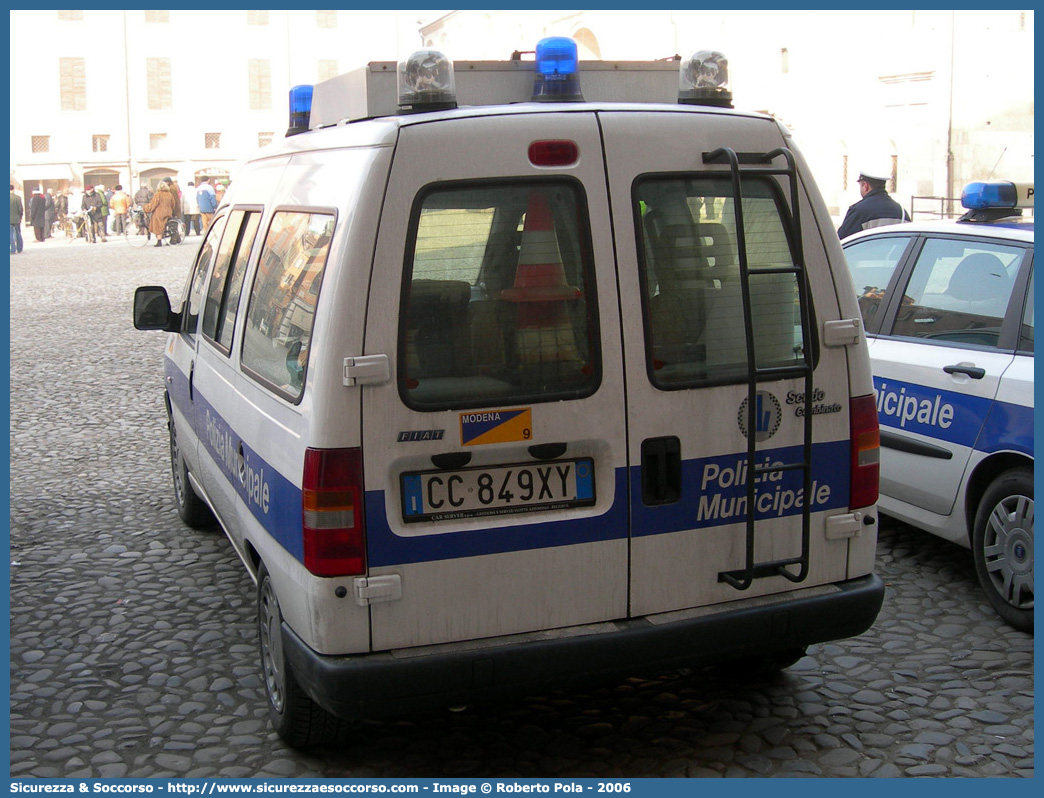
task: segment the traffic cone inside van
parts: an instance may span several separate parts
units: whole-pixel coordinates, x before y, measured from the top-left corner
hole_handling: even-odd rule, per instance
[[[567,283],[548,200],[543,192],[533,191],[530,195],[521,239],[514,285],[500,292],[501,299],[518,304],[516,331],[516,351],[519,364],[525,366],[551,363],[580,362],[581,358],[577,348],[567,303],[583,296],[579,289]]]

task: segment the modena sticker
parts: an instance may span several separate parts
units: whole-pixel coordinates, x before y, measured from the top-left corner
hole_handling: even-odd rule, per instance
[[[518,409],[466,412],[460,414],[461,444],[467,446],[532,440],[533,434],[531,408],[518,408]]]

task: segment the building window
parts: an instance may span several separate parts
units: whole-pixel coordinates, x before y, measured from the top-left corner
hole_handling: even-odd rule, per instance
[[[337,27],[337,10],[316,10],[317,19],[316,22],[318,28],[324,28],[331,29]]]
[[[83,111],[87,109],[86,96],[86,67],[84,58],[59,58],[61,111]]]
[[[317,75],[319,83],[320,82],[336,77],[338,74],[338,63],[336,59],[320,59],[318,62]]]
[[[258,147],[264,147],[272,143],[274,136],[274,132],[260,132],[258,135]]]
[[[108,152],[109,135],[101,135],[92,135],[92,152]]]
[[[167,133],[154,133],[149,135],[149,145],[151,150],[159,150],[164,147],[167,139]]]
[[[220,149],[221,143],[221,133],[205,133],[205,149]]]
[[[32,136],[32,153],[46,153],[50,151],[49,146],[49,136],[45,135],[41,136]]]
[[[145,10],[145,23],[169,23],[169,10]]]
[[[172,93],[171,60],[167,58],[147,58],[147,78],[148,110],[172,110]]]
[[[271,87],[271,71],[270,62],[265,59],[249,59],[248,66],[249,105],[251,110],[271,110],[272,106]]]
[[[59,21],[83,21],[83,10],[60,10],[57,12]]]
[[[268,10],[247,10],[247,24],[251,26],[265,26],[269,24]]]

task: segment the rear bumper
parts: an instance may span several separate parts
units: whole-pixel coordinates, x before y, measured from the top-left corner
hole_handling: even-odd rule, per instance
[[[658,617],[622,620],[571,629],[372,654],[344,656],[319,656],[283,623],[284,651],[299,683],[315,701],[331,713],[349,719],[404,714],[422,709],[476,703],[557,686],[620,678],[655,669],[702,666],[728,660],[794,650],[815,643],[856,636],[870,628],[883,604],[884,584],[875,574],[849,581],[787,594],[785,599],[766,597],[739,601],[698,614],[676,613]]]

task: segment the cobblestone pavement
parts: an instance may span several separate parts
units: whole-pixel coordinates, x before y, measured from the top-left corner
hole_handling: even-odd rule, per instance
[[[259,676],[252,583],[221,533],[195,533],[180,525],[171,499],[160,372],[163,334],[134,332],[131,323],[132,288],[142,284],[164,284],[178,297],[196,246],[137,250],[111,238],[108,244],[26,243],[26,252],[11,259],[11,775],[17,777],[293,777],[842,776],[1033,776],[1033,638],[1007,628],[982,600],[967,551],[893,522],[882,529],[877,569],[888,585],[884,609],[875,627],[857,639],[815,646],[795,666],[776,678],[731,683],[713,672],[669,673],[588,692],[559,692],[492,709],[425,714],[396,722],[364,723],[342,749],[300,753],[287,748],[267,724],[264,692]]]

